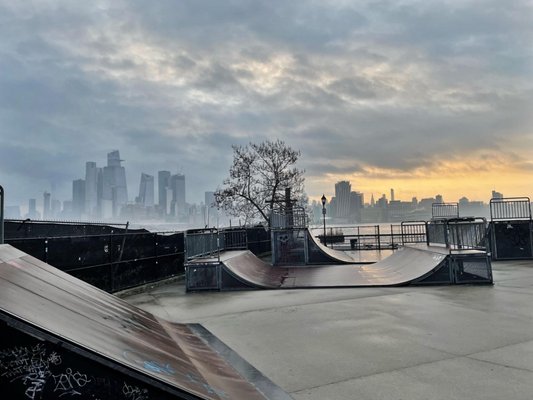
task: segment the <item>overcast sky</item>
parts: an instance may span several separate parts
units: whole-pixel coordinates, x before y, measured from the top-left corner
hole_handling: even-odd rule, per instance
[[[161,168],[186,173],[189,202],[200,202],[206,190],[214,190],[226,176],[231,160],[231,145],[280,138],[303,153],[298,166],[306,170],[306,189],[311,198],[333,194],[335,181],[349,179],[354,189],[377,196],[393,187],[400,198],[443,194],[446,201],[456,201],[460,193],[487,201],[493,188],[510,195],[533,195],[533,3],[529,1],[408,1],[390,0],[362,1],[335,0],[299,1],[182,0],[148,1],[0,1],[0,182],[7,191],[7,204],[26,203],[29,197],[41,199],[44,189],[63,201],[71,197],[71,181],[84,176],[85,160],[105,165],[107,152],[118,149],[125,160],[131,201],[137,193],[141,171],[155,175]]]

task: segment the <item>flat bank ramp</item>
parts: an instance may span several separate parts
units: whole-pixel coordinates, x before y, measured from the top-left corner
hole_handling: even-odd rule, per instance
[[[174,324],[156,317],[42,262],[8,245],[0,245],[0,391],[2,398],[57,399],[67,398],[144,400],[155,399],[243,399],[290,398],[287,394],[267,380],[249,365],[199,325]]]
[[[248,287],[264,288],[269,289],[347,287],[392,286],[412,284],[431,284],[439,283],[443,284],[462,283],[492,283],[492,277],[490,263],[485,253],[472,251],[468,251],[452,255],[445,249],[429,246],[407,246],[398,250],[385,259],[374,264],[362,265],[330,265],[295,267],[274,267],[260,260],[248,251],[230,252],[221,258],[221,265],[224,273],[232,277],[234,285],[235,279]],[[225,280],[231,283],[230,279]]]

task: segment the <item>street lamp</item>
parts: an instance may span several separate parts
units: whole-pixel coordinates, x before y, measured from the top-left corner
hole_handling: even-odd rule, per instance
[[[326,198],[324,194],[323,195],[321,198],[322,206],[323,206],[322,211],[323,217],[324,235],[324,244],[327,248],[326,233],[326,219],[325,221],[326,215],[326,207],[325,207],[327,199]]]

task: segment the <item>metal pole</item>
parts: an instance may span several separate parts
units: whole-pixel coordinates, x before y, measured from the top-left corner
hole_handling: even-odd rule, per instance
[[[0,184],[0,244],[4,244],[4,190],[2,186]]]
[[[326,231],[326,219],[325,221],[326,213],[326,209],[327,208],[323,207],[323,226],[324,244],[327,248]]]

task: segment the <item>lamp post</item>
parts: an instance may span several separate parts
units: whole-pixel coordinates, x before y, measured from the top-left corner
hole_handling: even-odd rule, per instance
[[[323,218],[324,234],[323,232],[324,238],[324,244],[327,248],[326,233],[326,220],[325,222],[326,214],[326,207],[325,207],[327,199],[326,198],[324,194],[323,195],[321,198],[322,206],[323,206],[322,210]]]

